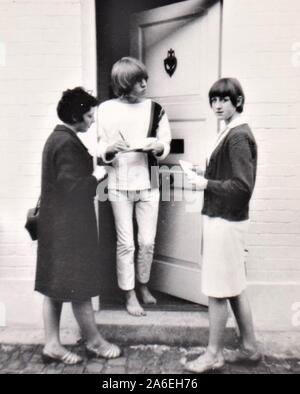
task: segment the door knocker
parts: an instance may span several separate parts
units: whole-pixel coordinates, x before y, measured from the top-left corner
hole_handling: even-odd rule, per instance
[[[175,51],[172,49],[171,48],[168,52],[168,56],[164,61],[164,63],[165,69],[169,76],[172,77],[176,70],[178,61],[175,55]]]

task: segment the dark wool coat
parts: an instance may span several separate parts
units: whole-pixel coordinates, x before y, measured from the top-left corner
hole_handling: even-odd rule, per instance
[[[257,166],[257,145],[253,133],[247,124],[243,124],[232,129],[222,142],[215,150],[212,155],[209,164],[206,169],[205,178],[208,179],[208,186],[204,193],[204,205],[202,214],[212,217],[219,217],[231,221],[241,221],[249,219],[249,202],[255,186]]]
[[[57,126],[46,142],[43,153],[42,166],[42,186],[40,214],[38,228],[39,233],[37,265],[35,289],[45,295],[60,301],[84,301],[99,294],[100,266],[96,218],[94,207],[94,197],[96,193],[97,181],[93,174],[93,160],[86,148],[73,131],[64,126]]]

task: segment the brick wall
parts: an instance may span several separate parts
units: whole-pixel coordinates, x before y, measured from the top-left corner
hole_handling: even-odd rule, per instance
[[[81,31],[81,15],[80,0],[0,0],[0,155],[0,301],[7,304],[8,320],[13,319],[22,298],[32,293],[32,281],[34,277],[36,244],[31,242],[23,227],[27,209],[35,204],[40,191],[40,170],[41,154],[44,143],[57,121],[55,109],[59,97],[64,89],[82,84]],[[19,278],[24,284],[28,279],[28,287],[20,288],[16,283]],[[15,285],[17,290],[7,301],[9,285],[12,293]]]
[[[237,76],[244,86],[247,98],[246,112],[249,117],[259,145],[259,162],[257,186],[252,206],[252,222],[249,240],[251,246],[249,264],[251,278],[257,280],[283,280],[300,281],[300,157],[299,153],[300,137],[300,64],[296,68],[297,55],[292,50],[300,41],[300,2],[296,0],[279,1],[275,0],[252,1],[246,0],[225,0],[224,5],[223,56],[223,75]]]

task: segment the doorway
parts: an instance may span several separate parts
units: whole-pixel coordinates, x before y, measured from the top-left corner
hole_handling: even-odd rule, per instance
[[[102,0],[96,2],[98,77],[98,91],[101,102],[113,97],[110,88],[110,70],[115,61],[130,54],[144,61],[150,73],[149,93],[151,97],[162,104],[169,116],[174,139],[183,142],[184,149],[179,152],[171,154],[165,164],[171,168],[181,159],[189,160],[202,165],[206,145],[217,129],[217,125],[208,118],[209,107],[206,99],[208,88],[219,76],[221,16],[221,6],[219,1],[197,0],[176,1],[164,0]],[[180,191],[172,187],[171,200],[161,203],[156,251],[151,285],[157,292],[158,304],[155,308],[162,310],[201,310],[207,302],[200,289],[201,273],[201,207],[202,195],[198,196],[197,204],[199,209],[195,212],[188,212],[185,201],[175,202],[176,196]],[[101,306],[113,309],[124,308],[122,295],[117,286],[115,269],[116,239],[112,211],[109,202],[102,202],[99,208],[102,275],[102,289]],[[172,46],[175,47],[179,65],[177,73],[172,78],[165,75],[165,70],[160,66]],[[141,33],[142,28],[143,40],[137,39],[137,35]],[[173,176],[172,172],[166,172],[162,176]],[[161,59],[159,64],[152,59]]]

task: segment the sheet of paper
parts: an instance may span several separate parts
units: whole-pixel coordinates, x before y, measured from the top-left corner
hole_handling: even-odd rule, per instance
[[[193,164],[189,162],[181,160],[179,160],[179,163],[182,168],[184,172],[187,176],[192,176],[192,177],[196,176],[196,174],[193,170]]]
[[[135,144],[130,144],[130,147],[123,153],[130,152],[142,152],[144,148],[145,148],[149,145],[157,141],[157,138],[152,138],[148,137],[150,138],[146,138],[139,142]]]

